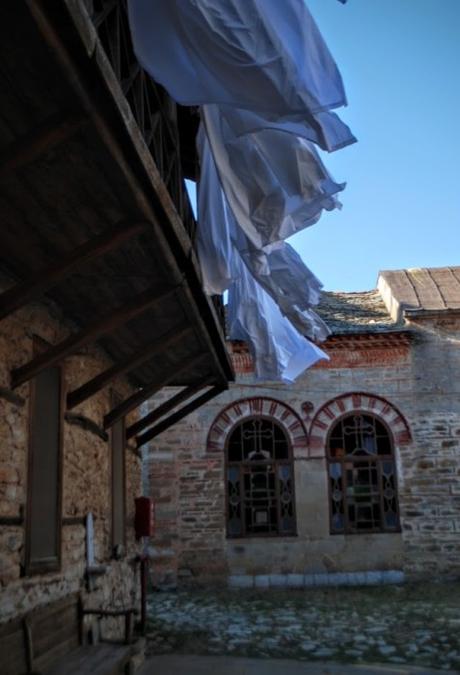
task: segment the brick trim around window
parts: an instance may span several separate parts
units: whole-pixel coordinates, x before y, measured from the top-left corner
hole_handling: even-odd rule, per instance
[[[279,422],[286,434],[291,447],[295,456],[308,454],[308,436],[302,421],[295,411],[283,402],[267,397],[254,397],[239,400],[234,402],[222,410],[217,416],[211,426],[208,434],[206,447],[208,452],[224,452],[227,437],[235,426],[247,418],[257,416],[265,416]]]
[[[336,422],[343,416],[354,412],[361,413],[368,413],[384,422],[391,433],[396,446],[406,445],[412,441],[412,437],[408,423],[397,407],[382,397],[369,393],[353,392],[338,396],[324,404],[316,413],[310,425],[309,438],[310,456],[319,457],[325,457],[326,451],[328,434]]]

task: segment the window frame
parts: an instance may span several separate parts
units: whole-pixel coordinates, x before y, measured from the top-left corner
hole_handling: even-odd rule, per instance
[[[34,446],[33,442],[36,393],[37,386],[36,377],[32,378],[29,383],[29,399],[27,427],[28,431],[27,454],[27,485],[25,527],[24,538],[24,576],[31,576],[61,571],[62,562],[62,521],[63,499],[63,458],[64,422],[65,398],[66,394],[65,387],[64,369],[62,363],[58,363],[50,367],[59,371],[59,407],[57,437],[58,441],[56,498],[57,502],[56,519],[55,523],[56,531],[56,546],[57,554],[55,558],[42,561],[34,561],[31,557],[32,495],[31,487],[34,470]],[[32,340],[34,356],[44,352],[52,346],[47,341],[34,334]]]
[[[377,415],[367,410],[353,410],[346,412],[335,419],[327,434],[325,452],[327,472],[328,498],[329,522],[329,534],[335,536],[345,536],[379,534],[397,534],[401,532],[401,522],[399,502],[399,490],[394,438],[391,430],[386,421]],[[344,506],[344,528],[340,531],[334,529],[332,522],[333,513],[332,504],[332,493],[330,475],[330,464],[339,463],[343,465],[347,462],[376,462],[379,481],[379,499],[381,512],[383,515],[383,493],[381,485],[381,464],[385,461],[392,461],[394,468],[394,484],[397,524],[396,528],[385,528],[382,517],[382,527],[356,530],[350,528],[346,498],[346,489],[347,485],[346,470],[342,469],[343,482],[342,487],[344,494],[343,502]],[[355,416],[368,417],[382,425],[386,432],[391,450],[391,454],[368,456],[356,456],[350,459],[348,454],[341,458],[332,457],[330,451],[331,436],[339,424],[342,424],[344,420]]]
[[[257,414],[248,416],[238,420],[231,428],[226,436],[224,449],[225,461],[225,474],[224,478],[225,482],[225,498],[226,538],[231,540],[257,538],[289,538],[298,536],[296,505],[295,480],[295,466],[293,448],[288,434],[278,419],[267,415]],[[239,480],[241,488],[241,508],[244,513],[244,487],[242,477],[244,474],[241,469],[245,466],[249,466],[252,464],[243,460],[239,462],[229,462],[229,442],[233,434],[238,427],[254,420],[265,420],[279,427],[283,434],[286,442],[288,453],[288,459],[260,462],[260,464],[275,464],[276,496],[277,520],[277,532],[246,532],[246,519],[242,516],[241,520],[242,524],[242,530],[241,534],[235,535],[229,533],[229,504],[228,481],[228,472],[229,466],[235,466],[239,467],[240,473]],[[279,532],[280,512],[280,499],[278,479],[276,468],[283,465],[291,466],[292,493],[292,502],[294,527],[292,532]]]

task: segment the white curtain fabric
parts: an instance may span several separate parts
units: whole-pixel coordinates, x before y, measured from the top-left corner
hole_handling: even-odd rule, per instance
[[[202,106],[205,127],[222,186],[231,209],[238,223],[252,243],[258,248],[283,240],[318,221],[323,210],[332,210],[341,206],[335,195],[344,189],[345,185],[336,183],[326,170],[313,144],[307,139],[272,126],[239,135],[235,134],[227,118],[217,106]],[[233,110],[230,120],[244,117],[245,111]]]
[[[198,205],[199,209],[198,248],[205,289],[210,293],[221,293],[228,288],[229,294],[227,321],[229,339],[245,340],[249,346],[255,366],[256,377],[262,380],[281,380],[290,382],[318,360],[328,358],[324,352],[305,338],[303,334],[294,328],[292,319],[284,316],[276,302],[258,282],[262,279],[270,284],[270,267],[263,263],[259,269],[256,261],[252,261],[245,251],[240,252],[237,248],[238,238],[238,227],[229,208],[226,204],[205,134],[202,128],[198,136],[201,161],[201,178],[198,188]],[[312,303],[318,300],[319,282],[309,272],[309,276]],[[305,312],[306,330],[313,334],[314,319],[313,314],[309,321]],[[283,274],[283,266],[279,263],[273,265],[277,273]],[[292,302],[287,302],[287,311],[293,312]],[[297,256],[299,263],[303,265],[301,259]],[[256,280],[253,272],[259,275]]]
[[[329,331],[314,309],[322,286],[285,239],[318,221],[323,211],[341,207],[336,195],[346,186],[335,182],[324,167],[315,145],[330,153],[357,140],[333,110],[347,104],[341,75],[306,5],[304,0],[130,0],[128,6],[134,49],[141,64],[180,104],[201,106],[204,127],[199,134],[201,172],[198,196],[199,222],[197,247],[203,274],[203,287],[208,294],[220,294],[229,288],[229,338],[247,340],[254,358],[258,378],[291,381],[325,354],[305,338],[323,340]]]
[[[230,237],[229,223],[231,216],[228,212],[228,206],[222,197],[221,188],[210,149],[203,126],[201,124],[196,141],[200,159],[200,179],[197,186],[198,216],[198,223],[196,243],[202,274],[203,288],[208,295],[221,295],[227,290],[234,279],[231,267],[231,260],[234,253],[234,246]]]
[[[356,142],[356,139],[347,125],[334,112],[320,112],[301,121],[282,119],[275,120],[261,113],[230,106],[218,106],[220,115],[225,119],[232,132],[236,137],[266,129],[272,129],[278,131],[284,131],[312,142],[325,151],[332,152],[347,146]],[[217,106],[204,106],[209,109]]]
[[[312,309],[319,302],[321,283],[306,266],[299,255],[290,245],[283,241],[259,249],[253,245],[239,225],[227,203],[220,182],[206,135],[201,127],[198,137],[198,146],[200,155],[201,175],[198,187],[198,215],[199,225],[197,239],[197,245],[203,277],[204,288],[210,294],[219,294],[224,292],[236,278],[232,260],[235,255],[241,258],[251,275],[279,307],[282,314],[287,317],[300,333],[316,340],[324,340],[329,333],[326,325]]]
[[[310,342],[300,334],[282,314],[272,299],[257,283],[241,260],[236,255],[233,259],[237,280],[230,286],[228,308],[228,329],[230,338],[245,341],[249,346],[255,366],[256,377],[261,380],[280,380],[291,383],[305,370],[321,359],[329,358],[320,348]]]
[[[305,3],[300,0],[131,0],[128,4],[130,23],[136,55],[145,69],[168,90],[175,100],[185,105],[201,105],[207,103],[225,104],[262,112],[277,117],[304,120],[307,113],[312,114],[337,108],[346,104],[346,97],[340,73]]]

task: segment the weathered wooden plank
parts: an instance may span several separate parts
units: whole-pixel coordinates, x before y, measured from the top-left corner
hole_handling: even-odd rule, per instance
[[[86,116],[79,115],[75,115],[64,118],[61,116],[55,116],[18,140],[0,154],[0,177],[25,165],[32,162],[43,153],[48,152],[55,146],[63,142],[78,131],[81,127],[89,121]]]
[[[19,673],[26,672],[28,667],[25,637],[22,621],[17,620],[4,625],[0,631],[0,641],[1,669],[2,675],[16,675]]]
[[[61,257],[58,263],[44,270],[40,270],[31,275],[28,279],[9,289],[0,295],[0,319],[4,318],[26,303],[40,296],[61,280],[72,273],[80,266],[117,248],[129,239],[139,234],[152,224],[145,222],[138,223],[122,223],[106,231],[68,254]]]
[[[226,389],[221,385],[216,385],[202,395],[198,397],[185,406],[184,407],[144,433],[136,438],[136,443],[138,448],[151,440],[174,424],[175,424],[199,407],[203,405]]]
[[[104,428],[109,428],[117,421],[136,408],[162,388],[192,369],[197,365],[205,358],[206,354],[200,354],[189,359],[176,369],[152,382],[151,384],[147,385],[117,406],[104,417]]]
[[[67,407],[71,409],[93,395],[104,387],[115,378],[135,369],[160,352],[164,352],[178,342],[186,338],[192,330],[191,325],[181,329],[175,329],[158,339],[145,346],[134,354],[122,360],[98,375],[80,387],[70,392],[67,397]]]
[[[162,222],[162,227],[156,228],[155,234],[159,256],[174,277],[185,272],[187,283],[183,286],[184,301],[193,322],[207,346],[219,379],[226,381],[233,378],[233,372],[224,342],[206,297],[202,290],[196,257],[191,242],[175,209],[153,159],[145,144],[102,47],[97,40],[92,51],[93,60],[109,92],[106,103],[118,109],[120,123],[118,127],[109,124],[102,105],[96,104],[93,92],[84,74],[62,41],[62,37],[53,19],[42,4],[31,3],[30,8],[39,29],[57,60],[67,75],[81,104],[91,119],[100,139],[112,157],[119,173],[117,180],[125,186],[124,191],[130,194],[144,217]],[[73,15],[72,7],[80,11],[80,5],[66,1],[66,5]],[[133,149],[139,162],[128,161]],[[89,21],[88,17],[82,17],[83,21]],[[125,152],[128,146],[131,153]]]
[[[158,258],[174,279],[184,275],[186,279],[181,295],[192,322],[196,326],[213,362],[217,380],[226,381],[233,378],[232,368],[226,351],[223,337],[218,328],[208,302],[201,288],[200,277],[192,244],[173,205],[153,160],[130,113],[128,104],[100,44],[96,42],[91,53],[94,67],[93,77],[88,77],[87,72],[81,65],[81,61],[63,40],[56,16],[65,14],[66,7],[72,15],[74,10],[79,11],[81,6],[66,0],[51,14],[42,3],[30,2],[30,9],[44,40],[72,86],[79,103],[90,117],[100,142],[112,157],[113,182],[121,187],[120,193],[128,196],[146,219],[156,220],[155,235]],[[95,98],[94,85],[96,74],[104,85]],[[112,115],[116,108],[118,115]]]
[[[79,597],[77,593],[73,593],[49,604],[36,608],[26,615],[26,620],[33,628],[41,625],[43,621],[46,621],[64,612],[67,612],[69,608],[78,610]]]
[[[97,339],[102,335],[110,333],[122,325],[173,295],[177,291],[177,287],[160,292],[156,288],[150,289],[115,310],[111,313],[97,320],[79,332],[70,336],[65,340],[34,358],[28,363],[12,371],[11,377],[13,389],[34,377],[43,370],[57,363],[80,348]]]
[[[19,526],[23,524],[24,522],[24,517],[21,515],[17,516],[0,516],[0,526]]]
[[[34,660],[46,655],[51,650],[54,645],[64,643],[77,647],[79,643],[79,619],[77,606],[73,605],[47,617],[36,623],[31,624],[33,645],[33,650]]]
[[[46,675],[113,675],[123,672],[122,666],[128,661],[130,654],[130,650],[128,646],[115,645],[111,644],[99,644],[94,646],[82,647],[66,655],[62,658],[46,671]]]
[[[159,406],[151,412],[127,428],[126,433],[127,440],[133,437],[143,429],[151,425],[170,411],[183,402],[196,394],[206,386],[212,384],[215,378],[212,376],[207,376],[194,385],[185,388],[170,399]]]

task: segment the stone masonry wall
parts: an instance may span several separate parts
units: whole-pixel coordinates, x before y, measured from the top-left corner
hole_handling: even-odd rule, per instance
[[[458,417],[460,374],[458,342],[446,342],[442,335],[426,326],[417,326],[415,340],[401,344],[365,342],[353,346],[353,358],[344,358],[344,348],[333,353],[330,363],[311,368],[291,386],[256,382],[239,346],[237,362],[244,360],[236,385],[151,442],[146,455],[146,471],[154,497],[161,490],[162,500],[167,500],[163,517],[161,504],[157,521],[157,533],[153,543],[152,578],[157,585],[174,584],[174,573],[178,583],[220,583],[233,575],[296,574],[370,570],[401,569],[410,577],[459,574],[460,544],[459,484],[459,430]],[[295,452],[295,478],[298,537],[228,540],[225,531],[224,453],[210,452],[206,445],[208,432],[214,420],[231,402],[250,397],[267,397],[286,403],[301,419],[310,436],[314,436],[311,425],[317,412],[329,401],[350,392],[367,392],[383,398],[402,414],[412,437],[405,441],[397,426],[395,434],[402,534],[348,535],[329,535],[325,448],[310,448],[307,454]],[[168,576],[158,562],[166,548]],[[168,481],[164,480],[166,456],[168,460]]]
[[[133,562],[139,548],[135,541],[133,528],[134,496],[141,494],[141,459],[130,449],[126,449],[127,546],[125,555],[118,561],[111,557],[111,456],[110,443],[101,429],[103,416],[111,407],[111,389],[105,389],[65,415],[63,435],[62,562],[59,572],[27,577],[23,576],[25,525],[7,525],[0,527],[0,622],[76,591],[86,593],[86,603],[94,607],[112,607],[131,606],[138,602],[139,579],[137,566]],[[28,422],[29,416],[29,383],[24,384],[12,393],[10,389],[10,370],[27,362],[32,356],[32,341],[35,334],[54,345],[68,335],[71,327],[66,325],[53,305],[35,304],[22,309],[0,323],[0,517],[17,517],[25,513],[27,498]],[[109,366],[108,357],[96,348],[83,350],[63,362],[65,389],[73,389]],[[93,512],[96,564],[106,565],[106,573],[98,577],[89,597],[85,590],[86,551],[84,518],[88,512]],[[125,397],[131,390],[126,381],[114,381],[113,390]],[[109,628],[109,633],[122,630],[121,622]]]
[[[460,576],[460,319],[440,316],[437,320],[422,320],[412,323],[418,332],[411,353],[414,375],[413,397],[411,403],[411,425],[415,443],[402,454],[402,471],[404,482],[401,499],[404,518],[405,568],[413,577],[425,577],[438,574],[446,576]]]

